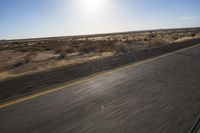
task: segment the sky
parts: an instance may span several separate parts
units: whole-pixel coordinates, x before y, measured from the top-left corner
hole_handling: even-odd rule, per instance
[[[200,27],[200,0],[0,0],[0,39],[14,39],[27,38],[44,37],[59,36],[78,35],[89,34],[104,33],[119,32],[152,29],[178,28],[185,27]]]

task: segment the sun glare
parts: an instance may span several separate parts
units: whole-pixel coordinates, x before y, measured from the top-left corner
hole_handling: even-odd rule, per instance
[[[81,9],[82,10],[86,12],[94,13],[101,12],[103,11],[106,3],[106,0],[79,0],[79,4]]]

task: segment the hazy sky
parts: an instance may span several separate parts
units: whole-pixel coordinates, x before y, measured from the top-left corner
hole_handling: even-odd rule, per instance
[[[200,27],[200,0],[0,0],[0,39],[22,38],[37,37],[56,36],[71,35],[88,34],[112,32],[129,31],[149,29],[171,28],[186,27]]]

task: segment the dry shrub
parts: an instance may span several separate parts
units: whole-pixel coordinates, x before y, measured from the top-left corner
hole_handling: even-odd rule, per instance
[[[145,42],[149,41],[149,38],[144,38],[144,41],[147,41]]]
[[[178,40],[179,38],[179,36],[177,35],[173,35],[172,38],[174,40]]]
[[[66,54],[65,56],[65,53],[60,53],[58,57],[55,59],[60,60],[61,60],[65,58]]]
[[[114,45],[114,41],[102,41],[100,42],[96,42],[95,45],[97,49],[95,50],[98,52],[112,52],[113,50]]]
[[[192,37],[196,37],[198,35],[195,33],[191,33],[190,37],[191,36]]]
[[[115,44],[111,41],[93,41],[95,42],[86,43],[78,48],[78,50],[82,53],[98,52],[100,53],[103,52],[111,52],[112,50],[112,46],[113,48],[112,44]]]
[[[61,48],[57,48],[54,50],[56,54],[65,53],[64,49],[60,47]]]
[[[77,51],[76,48],[71,47],[67,47],[64,49],[65,53],[69,54],[74,53]]]
[[[155,38],[151,40],[151,45],[153,46],[157,46],[164,45],[166,43],[165,40],[164,40],[160,38]]]
[[[22,60],[21,60],[12,65],[10,68],[11,69],[17,68],[24,65],[28,64],[30,61],[30,55],[25,56]]]
[[[130,40],[125,40],[124,43],[131,44],[133,42]]]
[[[79,51],[82,53],[86,53],[95,52],[96,51],[96,47],[94,45],[88,44],[89,45],[85,45],[79,48]]]
[[[116,45],[114,49],[116,53],[125,53],[127,51],[126,47],[125,47],[121,45],[117,45],[117,47]]]
[[[118,43],[120,42],[116,43],[114,47],[114,51],[117,53],[125,53],[131,50],[130,46],[128,44],[124,43]]]

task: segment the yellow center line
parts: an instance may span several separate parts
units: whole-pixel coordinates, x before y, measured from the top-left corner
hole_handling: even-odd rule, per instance
[[[166,54],[149,59],[142,61],[137,62],[130,64],[118,67],[115,68],[111,70],[107,70],[102,72],[97,73],[87,76],[86,77],[71,81],[56,87],[45,90],[20,98],[8,101],[9,102],[1,103],[0,105],[0,109],[3,108],[25,101],[41,96],[47,94],[59,91],[79,84],[92,80],[101,76],[104,76],[112,74],[116,72],[122,71],[139,65],[152,61],[165,57],[172,55],[176,53],[191,49],[196,47],[200,46],[200,44],[198,44],[190,47],[178,50],[177,51]]]

